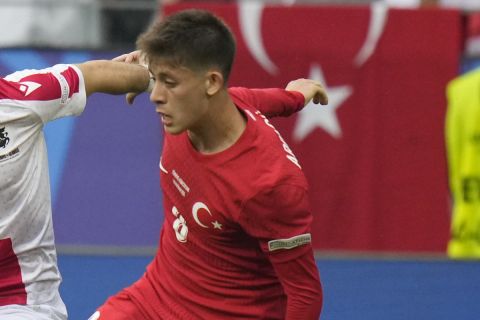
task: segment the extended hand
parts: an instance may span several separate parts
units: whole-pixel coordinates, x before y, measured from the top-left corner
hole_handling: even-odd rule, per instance
[[[145,68],[149,68],[145,60],[144,56],[140,50],[137,50],[132,52],[124,54],[121,55],[112,59],[113,61],[129,63],[138,64],[145,67]],[[137,93],[132,92],[126,94],[126,100],[128,104],[133,104],[133,103],[135,99],[141,92]]]
[[[303,94],[305,98],[305,104],[306,106],[312,99],[315,104],[321,103],[319,104],[323,105],[328,105],[328,97],[327,93],[325,89],[320,82],[310,79],[306,79],[303,78],[295,80],[289,82],[285,90],[292,91],[297,91]]]

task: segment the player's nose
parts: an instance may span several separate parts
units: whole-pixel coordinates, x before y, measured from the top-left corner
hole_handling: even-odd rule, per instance
[[[156,82],[150,94],[150,101],[154,103],[157,107],[159,104],[161,105],[166,103],[166,94],[164,88],[157,82]]]

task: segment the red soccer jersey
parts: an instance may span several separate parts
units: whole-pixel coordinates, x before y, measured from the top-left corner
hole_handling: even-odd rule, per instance
[[[287,295],[275,265],[285,263],[306,255],[313,261],[310,233],[312,215],[308,205],[307,182],[296,158],[277,130],[271,125],[266,116],[287,115],[304,107],[303,95],[276,89],[256,90],[233,88],[230,93],[236,105],[247,119],[246,129],[236,143],[225,151],[209,155],[201,154],[194,149],[186,133],[178,135],[166,134],[160,165],[161,186],[163,191],[165,221],[161,232],[159,250],[143,277],[126,290],[145,315],[153,319],[284,319],[286,315]],[[315,264],[311,262],[308,273],[318,280]]]

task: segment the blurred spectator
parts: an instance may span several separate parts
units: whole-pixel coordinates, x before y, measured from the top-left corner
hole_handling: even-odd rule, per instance
[[[410,8],[432,6],[438,6],[448,8],[456,8],[461,9],[467,11],[471,11],[480,10],[480,0],[384,0],[384,2],[393,7],[399,7]]]
[[[462,9],[466,11],[471,11],[480,10],[480,0],[436,0],[440,6],[445,7],[449,7]]]
[[[467,25],[465,45],[465,53],[467,57],[480,57],[480,12],[472,12],[467,17]]]
[[[473,258],[480,259],[480,69],[476,69],[455,79],[449,83],[447,89],[448,107],[446,125],[446,138],[448,155],[449,181],[453,202],[453,210],[451,228],[451,239],[448,245],[448,255],[453,258]]]
[[[0,29],[9,31],[2,33],[0,40],[0,47],[49,47],[68,48],[133,47],[137,36],[147,28],[151,21],[155,18],[160,5],[160,0],[19,0],[0,0]]]
[[[384,0],[384,2],[388,5],[392,7],[409,8],[413,8],[417,7],[424,6],[436,5],[436,0]]]
[[[171,2],[172,0],[163,1],[155,0],[138,0],[134,1],[130,0],[101,0],[101,6],[102,28],[105,35],[105,39],[109,47],[118,47],[123,48],[128,47],[133,48],[138,35],[147,29],[150,24],[157,16],[158,11],[165,2]]]
[[[35,0],[0,0],[0,29],[9,32],[3,32],[0,38],[0,46],[5,47],[41,46],[56,47],[95,47],[101,44],[102,36],[100,26],[100,18],[98,12],[98,0],[45,0],[41,1]]]

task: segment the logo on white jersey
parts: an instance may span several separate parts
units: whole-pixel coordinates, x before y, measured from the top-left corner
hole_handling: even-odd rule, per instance
[[[0,148],[5,148],[8,143],[9,143],[10,139],[9,137],[8,139],[8,134],[5,130],[5,127],[1,128],[0,129]]]
[[[25,96],[27,96],[31,94],[34,91],[41,87],[41,84],[35,82],[29,81],[23,81],[25,82],[20,82],[20,91],[24,92]]]

